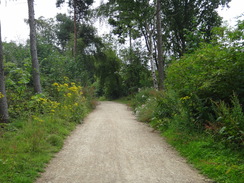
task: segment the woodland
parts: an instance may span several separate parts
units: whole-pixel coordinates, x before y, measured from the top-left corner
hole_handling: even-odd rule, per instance
[[[244,132],[244,116],[243,112],[244,98],[244,27],[243,14],[238,19],[234,28],[224,24],[217,12],[217,8],[227,6],[231,0],[157,0],[153,1],[145,0],[109,0],[103,3],[97,9],[92,9],[93,0],[57,0],[56,6],[60,7],[64,3],[68,3],[70,14],[57,14],[55,18],[34,17],[33,0],[28,0],[29,18],[26,22],[30,27],[30,38],[23,44],[12,42],[2,42],[0,25],[0,173],[0,182],[32,182],[50,159],[54,153],[60,150],[66,137],[96,105],[97,100],[115,100],[127,103],[134,111],[140,121],[148,123],[154,128],[162,133],[174,147],[204,174],[218,182],[243,182],[244,164],[243,160]],[[93,26],[96,19],[106,22],[112,27],[110,33],[102,36],[98,36],[98,29]]]

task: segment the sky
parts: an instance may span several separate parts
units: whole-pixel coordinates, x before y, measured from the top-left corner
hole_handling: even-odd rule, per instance
[[[29,33],[29,26],[23,20],[28,18],[28,9],[27,0],[7,0],[7,4],[5,4],[5,0],[1,0],[2,2],[0,6],[0,16],[2,32],[2,40],[7,42],[12,41],[23,43],[28,39]],[[35,7],[34,6],[35,14],[35,18],[40,18],[38,17],[42,16],[46,18],[53,18],[55,17],[57,13],[68,13],[67,9],[67,5],[66,7],[59,8],[56,8],[56,0],[36,0],[34,1]],[[99,5],[101,0],[94,0],[94,3],[95,2],[93,6],[97,6]]]
[[[3,41],[13,41],[21,43],[25,43],[25,42],[29,35],[29,29],[28,25],[23,20],[28,18],[28,9],[27,0],[7,0],[7,4],[5,4],[5,0],[1,0],[2,2],[0,6],[0,16],[2,31],[2,37]],[[67,8],[63,7],[64,8],[56,8],[56,0],[35,0],[35,18],[42,16],[46,18],[51,18],[55,17],[57,13],[67,13]],[[244,13],[244,0],[232,0],[231,4],[229,9],[225,8],[221,10],[221,8],[219,9],[219,13],[229,25],[234,26],[235,24],[235,18],[243,13]],[[96,27],[99,27],[99,35],[100,35],[105,31],[106,33],[106,25],[99,25],[99,23],[96,23]],[[95,0],[95,6],[99,5],[101,0]],[[102,29],[98,26],[103,26]],[[100,30],[103,30],[102,33]]]

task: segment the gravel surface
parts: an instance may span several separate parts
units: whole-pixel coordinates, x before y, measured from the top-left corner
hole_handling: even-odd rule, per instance
[[[63,148],[51,161],[36,183],[199,183],[210,182],[195,170],[168,145],[160,135],[145,124],[137,121],[134,115],[125,105],[113,102],[101,102],[93,112],[85,119],[84,124],[78,126],[74,132],[67,138]]]

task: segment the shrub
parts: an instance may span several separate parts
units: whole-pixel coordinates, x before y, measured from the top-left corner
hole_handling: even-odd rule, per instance
[[[142,105],[136,108],[137,113],[138,117],[139,120],[143,122],[149,122],[153,119],[154,115],[154,112],[157,105],[157,100],[156,98],[152,96],[153,97],[149,97],[145,103],[145,104]]]
[[[215,116],[215,128],[209,124],[208,129],[212,131],[217,139],[223,142],[227,145],[240,147],[244,145],[244,114],[242,110],[242,108],[236,95],[233,95],[231,102],[232,102],[232,106],[229,105],[222,101],[218,102],[214,102]]]
[[[142,89],[136,94],[135,95],[132,100],[131,103],[131,107],[136,111],[138,110],[135,108],[140,107],[147,102],[147,100],[151,97],[156,97],[157,95],[157,91],[153,90],[155,89],[149,88],[144,88],[146,89]]]
[[[161,130],[166,129],[168,128],[171,121],[178,113],[179,115],[179,102],[177,99],[176,93],[172,91],[168,91],[164,93],[161,93],[157,98],[157,104],[154,113],[153,112],[154,117],[151,123],[151,126],[155,128],[157,128]]]
[[[57,83],[53,84],[51,91],[53,91],[50,95],[46,94],[37,94],[31,97],[31,100],[25,103],[25,108],[20,108],[24,113],[23,109],[26,109],[25,114],[18,118],[12,120],[12,123],[5,124],[5,128],[0,130],[0,182],[33,182],[37,176],[39,171],[43,170],[45,164],[50,160],[52,153],[57,152],[62,147],[64,138],[75,128],[76,124],[81,122],[90,109],[90,99],[86,98],[82,91],[82,87],[78,86],[76,83],[72,83],[65,79],[64,83]]]
[[[231,96],[234,91],[238,96],[243,96],[244,86],[243,70],[244,66],[243,57],[243,52],[233,47],[228,48],[220,45],[211,45],[205,44],[198,50],[192,54],[186,55],[179,60],[175,60],[168,68],[166,82],[167,91],[174,91],[177,95],[182,104],[177,106],[181,111],[185,111],[185,115],[187,115],[189,119],[188,123],[189,127],[197,130],[203,130],[203,127],[208,124],[215,112],[212,106],[212,101],[218,102],[222,101],[227,104],[231,104]],[[171,109],[171,106],[164,106],[166,111],[163,113],[167,113],[167,108]],[[241,99],[240,104],[243,105],[243,99]],[[166,105],[164,101],[162,105]]]
[[[223,100],[229,102],[230,97],[234,91],[238,95],[243,97],[244,85],[243,73],[244,63],[242,58],[244,57],[244,53],[234,48],[227,48],[217,45],[205,45],[200,49],[190,55],[186,55],[179,60],[174,61],[167,70],[167,74],[166,85],[168,89],[172,89],[178,93],[180,97],[195,95],[200,99],[206,100],[207,99],[211,99],[216,101]]]

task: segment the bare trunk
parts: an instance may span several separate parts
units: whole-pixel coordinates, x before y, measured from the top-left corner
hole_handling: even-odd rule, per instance
[[[76,8],[77,4],[76,6],[76,0],[73,0],[74,15],[74,48],[73,53],[74,57],[76,57],[77,49],[77,17]]]
[[[153,80],[153,85],[155,89],[158,89],[158,86],[156,74],[155,71],[156,71],[153,55],[153,46],[152,33],[150,33],[149,42],[149,54],[151,67],[151,71]]]
[[[0,23],[0,123],[7,123],[9,119],[8,108],[7,100],[6,96],[5,83],[4,75],[3,58],[3,51],[2,47],[1,30],[1,21]]]
[[[28,0],[29,17],[30,35],[30,46],[32,62],[32,72],[33,78],[34,90],[36,93],[40,93],[43,91],[41,90],[40,75],[39,66],[37,54],[36,37],[36,31],[34,15],[34,0]]]
[[[156,65],[154,61],[153,50],[154,47],[153,42],[153,36],[154,28],[149,29],[149,24],[146,24],[145,27],[145,32],[143,33],[145,40],[148,51],[149,59],[150,60],[151,72],[153,81],[153,85],[156,90],[158,89],[158,84],[156,74]]]
[[[162,40],[161,19],[161,0],[157,0],[156,4],[156,8],[157,26],[157,42],[158,58],[158,64],[159,80],[159,90],[163,90],[164,88],[164,66],[163,55],[162,44]]]
[[[131,26],[129,29],[129,60],[131,65],[133,61],[132,54],[132,41],[131,30]]]

